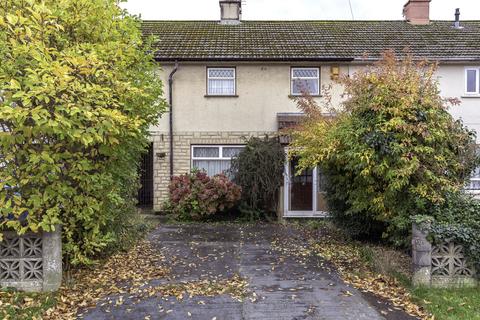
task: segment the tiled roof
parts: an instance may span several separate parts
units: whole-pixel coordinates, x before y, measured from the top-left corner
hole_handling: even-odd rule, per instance
[[[360,60],[366,56],[371,59],[376,59],[383,50],[392,49],[401,54],[406,47],[415,57],[436,60],[480,60],[480,21],[462,21],[462,29],[453,28],[453,21],[434,21],[427,25],[412,25],[403,21],[244,21],[237,25],[223,25],[216,21],[143,21],[142,30],[145,36],[154,35],[157,39],[155,45],[156,59],[162,61],[185,60],[287,60],[291,61],[314,60]]]

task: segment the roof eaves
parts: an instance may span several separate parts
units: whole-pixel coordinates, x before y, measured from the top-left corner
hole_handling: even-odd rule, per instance
[[[155,60],[161,62],[173,62],[177,61],[190,62],[202,62],[225,61],[239,61],[252,62],[256,61],[269,62],[302,62],[306,61],[319,62],[350,62],[355,60],[354,58],[336,57],[237,57],[209,57],[203,58],[195,57],[191,58],[187,57],[167,57],[155,56]]]

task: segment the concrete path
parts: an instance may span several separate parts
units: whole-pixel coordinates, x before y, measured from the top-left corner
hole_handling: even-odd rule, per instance
[[[169,263],[173,266],[171,278],[151,282],[152,286],[164,283],[177,283],[183,281],[226,279],[238,274],[248,281],[251,296],[241,302],[227,295],[212,297],[186,297],[179,301],[174,298],[159,298],[155,296],[138,300],[126,298],[121,305],[113,306],[105,301],[84,315],[82,319],[120,319],[124,320],[151,319],[174,319],[223,320],[250,319],[267,320],[336,319],[375,320],[384,318],[364,300],[359,292],[343,283],[325,264],[321,258],[313,256],[300,256],[280,250],[271,245],[279,239],[302,242],[296,233],[288,227],[266,224],[251,226],[228,224],[187,224],[161,226],[150,235],[149,240],[165,254]]]

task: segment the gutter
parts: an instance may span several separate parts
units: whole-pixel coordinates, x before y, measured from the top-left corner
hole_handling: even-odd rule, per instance
[[[174,152],[173,141],[173,80],[174,74],[177,72],[178,68],[178,61],[175,61],[175,66],[174,68],[171,72],[169,76],[168,83],[169,81],[169,108],[170,106],[169,115],[169,132],[170,162],[170,181],[173,177],[174,173],[174,157],[173,150]]]
[[[243,58],[226,57],[210,58],[176,58],[156,56],[154,59],[158,62],[173,62],[177,63],[178,61],[189,62],[217,62],[221,61],[230,62],[303,62],[321,62],[328,63],[351,62],[367,62],[367,63],[379,61],[381,57],[357,57],[347,58],[343,57],[339,58],[333,57],[323,57],[301,58]],[[450,63],[475,62],[480,62],[480,57],[471,56],[469,57],[414,57],[414,61],[421,61],[425,60],[430,61],[434,61]]]
[[[249,58],[227,57],[217,57],[195,58],[183,57],[185,58],[175,58],[169,57],[155,56],[154,59],[158,62],[171,62],[175,61],[177,63],[178,61],[191,62],[216,62],[220,61],[233,62],[347,62],[354,61],[354,58],[336,57],[321,57],[291,58],[287,57],[283,58],[259,58],[253,57]]]

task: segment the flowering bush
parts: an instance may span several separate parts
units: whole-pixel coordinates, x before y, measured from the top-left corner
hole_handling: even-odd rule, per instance
[[[195,171],[189,174],[173,177],[169,187],[170,193],[170,199],[169,208],[174,214],[178,214],[180,218],[198,220],[215,214],[231,208],[241,199],[241,188],[229,180],[227,176],[221,174],[210,177],[203,171]]]

